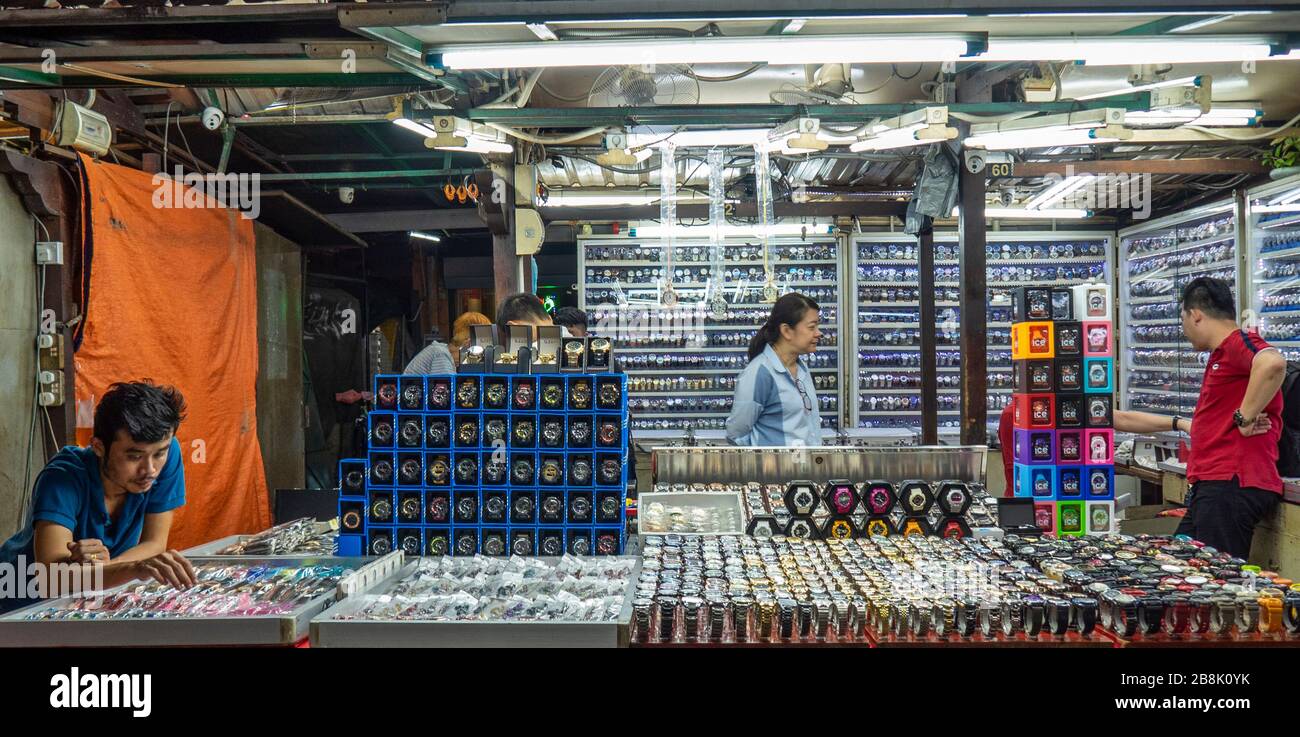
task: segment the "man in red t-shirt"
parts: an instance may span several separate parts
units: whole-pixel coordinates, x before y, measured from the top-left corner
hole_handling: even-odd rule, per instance
[[[1240,328],[1236,322],[1235,301],[1228,283],[1222,280],[1202,276],[1189,283],[1183,292],[1181,314],[1184,333],[1196,350],[1210,352],[1197,405],[1191,420],[1165,417],[1141,412],[1116,412],[1114,424],[1117,430],[1140,433],[1177,429],[1191,434],[1191,454],[1186,472],[1191,486],[1186,499],[1187,512],[1177,531],[1241,558],[1248,557],[1255,525],[1276,508],[1284,488],[1277,468],[1282,402],[1280,390],[1286,371],[1286,358],[1256,334]]]
[[[998,429],[998,436],[1006,482],[1004,497],[1014,497],[1013,465],[1014,464],[1013,441],[1014,403],[1008,403],[1000,415]]]

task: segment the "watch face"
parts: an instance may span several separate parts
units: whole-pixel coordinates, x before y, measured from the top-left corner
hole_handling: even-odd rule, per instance
[[[457,428],[457,442],[463,446],[471,446],[476,444],[478,430],[476,421],[462,421]]]
[[[402,537],[400,545],[404,553],[411,556],[418,555],[421,549],[420,539],[418,535],[407,534]]]
[[[1067,507],[1061,511],[1061,517],[1062,527],[1064,531],[1078,531],[1081,527],[1081,519],[1079,511],[1075,508],[1071,507]]]
[[[1109,529],[1109,524],[1110,517],[1108,511],[1105,507],[1098,506],[1094,506],[1090,515],[1090,526],[1095,531],[1104,531]]]
[[[570,540],[570,552],[575,555],[588,555],[590,552],[590,540],[586,537],[575,537]]]
[[[560,462],[548,459],[542,462],[541,473],[542,482],[548,484],[559,484],[562,475]]]
[[[560,537],[547,537],[542,540],[541,547],[541,555],[554,557],[562,555],[563,551],[563,543]]]
[[[561,406],[563,397],[563,391],[561,387],[555,384],[551,384],[544,387],[542,393],[542,401],[545,406],[553,408],[557,408]]]
[[[520,384],[515,387],[515,406],[521,409],[527,409],[532,407],[535,399],[534,391],[532,385],[528,384]]]
[[[444,383],[433,384],[430,390],[430,395],[429,402],[432,409],[445,409],[449,407],[450,394],[450,390],[448,385]]]
[[[622,466],[620,461],[610,459],[602,462],[600,471],[602,484],[607,485],[615,484],[620,482]]]
[[[436,496],[430,497],[428,501],[428,518],[431,522],[440,523],[448,522],[449,516],[449,501],[446,496]]]
[[[389,521],[392,517],[392,506],[390,501],[385,498],[380,498],[373,501],[370,508],[370,518],[377,521]]]
[[[344,477],[344,489],[355,492],[360,491],[364,488],[364,472],[358,469],[354,469],[347,472]]]
[[[890,503],[889,492],[883,488],[875,487],[869,492],[869,502],[872,514],[881,515],[889,513]]]
[[[1107,492],[1109,486],[1107,474],[1102,471],[1091,471],[1091,487],[1094,494],[1103,494]]]
[[[542,436],[543,445],[550,447],[561,447],[563,440],[563,429],[561,421],[544,421],[542,428]]]
[[[866,531],[869,536],[876,537],[887,537],[889,534],[889,527],[886,521],[878,519],[873,519],[868,522]]]
[[[601,422],[599,428],[597,436],[598,443],[602,446],[611,447],[618,445],[620,430],[620,426],[612,422]]]
[[[371,545],[371,551],[373,555],[387,555],[391,550],[391,541],[387,536],[373,538]]]
[[[1062,419],[1073,424],[1079,420],[1077,405],[1072,401],[1062,403],[1062,409],[1061,411]]]
[[[563,501],[557,496],[542,496],[541,511],[543,518],[550,520],[558,520],[561,516],[563,512]]]
[[[446,537],[442,535],[429,537],[428,544],[428,551],[429,555],[436,556],[446,555],[448,551],[448,542]]]
[[[574,460],[570,466],[570,475],[574,483],[582,485],[590,483],[591,477],[591,471],[590,464],[584,460]]]
[[[852,512],[854,505],[853,490],[843,487],[838,487],[831,493],[831,501],[835,512],[839,514],[848,514]]]
[[[1046,329],[1040,328],[1031,328],[1030,339],[1031,350],[1038,352],[1046,351],[1048,347],[1048,333]]]
[[[371,464],[371,475],[375,482],[381,484],[386,484],[391,481],[393,472],[391,462],[386,460],[381,460]]]
[[[433,485],[445,485],[448,479],[449,470],[446,461],[439,459],[430,462],[427,474],[429,482]]]
[[[1096,435],[1090,440],[1091,460],[1095,462],[1104,462],[1108,456],[1108,451],[1107,442],[1104,436]]]
[[[1106,349],[1108,340],[1108,332],[1105,327],[1097,326],[1089,327],[1087,338],[1090,352],[1101,352]]]
[[[398,391],[396,385],[391,383],[383,383],[378,387],[377,396],[377,404],[382,408],[392,409],[396,408],[397,403]]]
[[[574,521],[589,521],[591,514],[591,501],[584,496],[575,496],[570,499],[569,505],[570,519]]]
[[[579,383],[575,383],[570,386],[570,406],[575,409],[586,409],[590,408],[591,396],[591,390],[589,385],[583,381]]]
[[[531,537],[526,534],[521,533],[515,537],[512,543],[512,554],[519,556],[530,556],[533,552],[533,545]]]
[[[504,498],[498,495],[488,496],[484,501],[483,508],[485,518],[491,520],[499,520],[504,518],[506,510],[506,502]]]
[[[600,555],[616,555],[618,539],[616,535],[606,533],[598,536],[596,544],[596,552]]]
[[[409,418],[402,421],[400,433],[400,444],[406,447],[418,447],[422,439],[422,429],[419,420]]]
[[[1035,475],[1034,480],[1034,494],[1040,496],[1050,493],[1050,479],[1043,475]]]
[[[907,500],[909,509],[915,512],[920,512],[924,510],[926,506],[927,500],[926,494],[920,489],[913,489],[908,493]]]
[[[466,458],[457,462],[456,473],[458,481],[463,484],[474,484],[477,474],[477,464],[474,459]]]
[[[816,498],[814,493],[808,489],[803,488],[796,490],[792,498],[793,512],[800,514],[806,514],[811,512],[816,503]]]
[[[477,515],[477,501],[472,497],[462,497],[456,501],[456,519],[459,521],[473,521]]]
[[[422,391],[420,386],[416,384],[409,384],[402,389],[401,398],[401,404],[404,409],[408,409],[417,410],[422,408]]]
[[[486,482],[492,484],[501,484],[505,482],[506,474],[506,468],[504,463],[490,462],[484,468],[484,477]]]
[[[1035,388],[1040,387],[1050,387],[1051,381],[1050,370],[1044,366],[1034,366],[1032,370],[1031,383]]]
[[[347,510],[341,517],[340,525],[342,529],[350,531],[359,531],[362,525],[362,516],[357,510]]]
[[[504,419],[494,419],[487,420],[485,427],[485,438],[488,445],[494,445],[499,442],[504,442],[506,434],[506,423]]]
[[[466,408],[473,408],[477,406],[478,402],[478,383],[472,380],[463,381],[458,387],[457,392],[457,401],[459,407]]]
[[[1030,291],[1028,294],[1028,311],[1027,318],[1033,320],[1047,319],[1051,316],[1048,299],[1048,295],[1041,291]]]
[[[591,435],[591,427],[589,421],[573,419],[570,423],[570,444],[576,446],[584,446],[589,444]]]
[[[372,431],[375,445],[391,445],[393,438],[393,427],[390,420],[381,420],[375,422]]]
[[[600,516],[604,519],[611,520],[618,518],[621,505],[618,498],[611,496],[606,496],[601,501],[599,507]]]
[[[456,545],[456,551],[458,555],[465,556],[471,555],[475,552],[476,546],[476,540],[472,533],[457,536]]]
[[[516,484],[528,484],[532,482],[534,469],[532,462],[527,459],[521,459],[514,462],[512,472],[512,478]]]
[[[1104,387],[1107,382],[1107,372],[1105,366],[1099,363],[1095,363],[1090,366],[1088,371],[1090,387]]]
[[[1051,447],[1050,438],[1039,436],[1034,438],[1033,442],[1032,453],[1033,457],[1038,460],[1051,458]]]
[[[813,528],[812,521],[807,519],[800,518],[791,520],[787,533],[791,537],[805,539],[809,539],[813,537]]]
[[[405,521],[418,521],[421,511],[420,499],[417,497],[407,497],[401,501],[399,510],[401,518]]]
[[[506,400],[506,385],[498,383],[492,383],[487,386],[486,393],[486,401],[489,406],[494,407],[504,407]]]
[[[428,446],[433,447],[442,447],[448,445],[448,426],[445,420],[429,420],[426,438]]]
[[[852,537],[852,527],[849,521],[845,520],[833,520],[829,527],[829,537],[832,539],[848,539]]]
[[[1087,298],[1087,313],[1089,317],[1104,317],[1106,314],[1106,304],[1102,292],[1098,291],[1089,291]]]
[[[1032,402],[1032,415],[1035,423],[1041,423],[1050,421],[1050,405],[1048,401],[1039,399]]]

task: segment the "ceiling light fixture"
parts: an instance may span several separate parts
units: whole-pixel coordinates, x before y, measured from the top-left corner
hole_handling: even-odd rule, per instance
[[[1028,209],[1046,209],[1058,202],[1063,200],[1095,179],[1095,175],[1080,175],[1067,177],[1049,187],[1036,195],[1025,203],[1024,207]]]
[[[942,141],[955,139],[958,133],[956,129],[948,126],[948,109],[945,105],[925,108],[913,112],[880,121],[873,125],[866,137],[852,143],[849,148],[854,152],[885,150],[930,144]]]
[[[440,243],[443,239],[439,236],[416,231],[409,231],[407,235],[411,238],[430,241],[436,243]]]
[[[963,141],[966,147],[999,150],[1091,145],[1117,142],[1131,137],[1132,132],[1123,127],[1125,111],[1121,108],[1101,108],[1071,113],[1024,118],[998,123],[976,124],[971,127],[971,134]]]
[[[957,61],[971,51],[970,34],[881,34],[877,35],[844,35],[645,39],[603,39],[599,40],[445,45],[428,49],[425,61],[435,68],[465,70],[479,69],[567,67],[654,64],[765,63],[771,64],[884,63]]]
[[[1089,210],[1083,209],[1061,208],[1034,210],[1018,208],[985,207],[985,219],[1001,218],[1010,219],[1083,219],[1091,217],[1093,213]],[[952,209],[952,217],[960,217],[960,207]]]
[[[1173,36],[1156,36],[1120,38],[1098,37],[1040,37],[990,38],[987,50],[978,57],[982,61],[1076,61],[1095,66],[1188,63],[1235,62],[1268,59],[1273,53],[1273,39],[1257,36],[1206,36],[1189,37]]]
[[[1097,99],[1174,87],[1191,86],[1201,86],[1203,81],[1208,81],[1209,77],[1197,76],[1179,78],[1123,88],[1110,91],[1073,97],[1077,101],[1083,101]]]

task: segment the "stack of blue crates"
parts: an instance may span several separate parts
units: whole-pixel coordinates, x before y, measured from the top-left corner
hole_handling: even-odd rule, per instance
[[[374,378],[375,409],[368,414],[367,457],[340,462],[339,532],[339,555],[381,555],[400,548],[409,555],[616,555],[624,552],[629,444],[626,375],[621,373],[504,375],[463,373],[451,375],[410,376],[380,375]]]

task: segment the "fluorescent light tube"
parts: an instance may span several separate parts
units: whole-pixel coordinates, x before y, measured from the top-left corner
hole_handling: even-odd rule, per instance
[[[510,153],[514,150],[512,145],[507,142],[482,138],[470,133],[463,136],[466,142],[464,146],[435,146],[435,150],[459,151],[482,154],[501,153]],[[438,133],[430,127],[421,123],[400,117],[393,120],[396,125],[420,135],[427,139],[437,137]]]
[[[1099,145],[1119,142],[1128,139],[1133,134],[1125,128],[1114,126],[1108,126],[1090,129],[1062,130],[1016,130],[970,136],[963,141],[967,147],[984,148],[988,150],[1005,150],[1073,146]]]
[[[943,126],[921,126],[882,133],[856,142],[850,145],[850,150],[854,152],[885,150],[915,146],[926,145],[956,138],[959,132],[954,128]]]
[[[432,137],[438,134],[431,127],[403,117],[400,117],[393,120],[395,124],[403,128],[426,137]]]
[[[1025,203],[1025,209],[1044,209],[1055,203],[1064,199],[1071,194],[1096,179],[1094,175],[1082,175],[1068,177],[1054,184]]]
[[[1256,37],[1228,36],[1170,37],[1098,38],[990,38],[986,52],[977,57],[982,61],[1042,61],[1046,60],[1079,61],[1089,65],[1122,65],[1229,62],[1268,59],[1272,50],[1268,39]]]
[[[845,35],[601,40],[449,45],[431,48],[426,57],[434,67],[466,70],[470,69],[531,68],[623,65],[735,63],[765,62],[770,64],[881,63],[957,61],[968,52],[968,43],[963,35],[888,34],[884,35]]]
[[[835,226],[826,224],[783,224],[769,225],[768,232],[769,236],[792,235],[802,235],[805,230],[809,234],[832,234]],[[711,238],[714,228],[707,226],[684,226],[678,225],[673,234],[678,238],[695,238],[706,239]],[[723,236],[756,236],[760,234],[761,225],[728,225],[721,228]],[[663,236],[663,227],[658,225],[647,225],[645,226],[630,226],[628,230],[629,237],[642,238],[654,238]]]
[[[552,190],[549,195],[547,206],[580,207],[598,207],[651,205],[659,202],[661,196],[658,191],[610,191]],[[707,198],[698,197],[691,194],[678,192],[678,204],[688,203],[705,202]]]
[[[416,231],[409,231],[408,236],[412,238],[431,241],[437,243],[441,242],[442,238],[439,236]]]
[[[1085,219],[1092,216],[1091,211],[1082,209],[1062,208],[1035,210],[1016,208],[1006,208],[986,207],[985,212],[985,219],[1004,218],[1012,219],[1016,218],[1031,219]],[[960,208],[953,208],[952,217],[960,217]]]

